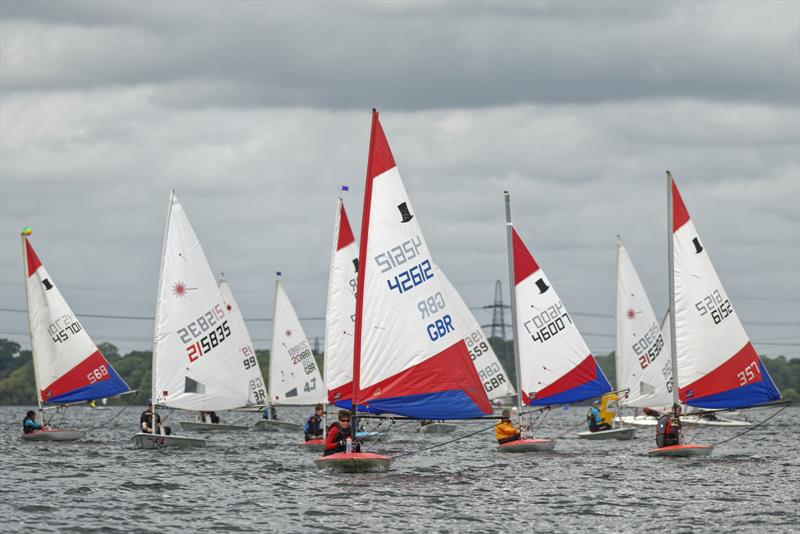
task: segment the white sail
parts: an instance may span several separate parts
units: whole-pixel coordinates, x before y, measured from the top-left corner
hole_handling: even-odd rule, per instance
[[[780,395],[752,345],[711,262],[705,244],[701,241],[675,183],[670,177],[672,200],[672,224],[675,335],[677,358],[677,382],[681,403],[704,408],[741,408],[770,402],[779,399]]]
[[[616,364],[617,386],[619,390],[628,390],[619,403],[624,406],[637,407],[658,407],[672,405],[672,368],[669,354],[668,335],[664,335],[636,271],[621,241],[618,241],[618,267],[616,313]]]
[[[251,338],[240,310],[227,281],[223,274],[218,282],[226,310],[234,327],[232,330],[239,333],[238,340],[240,356],[244,367],[250,394],[248,405],[265,405],[267,401],[267,393],[262,374]]]
[[[512,229],[513,266],[516,297],[517,329],[516,334],[519,346],[519,368],[522,401],[528,405],[542,405],[565,404],[599,396],[610,391],[611,387],[556,292],[516,231]]]
[[[273,321],[273,337],[270,357],[269,390],[271,404],[305,405],[319,403],[323,401],[323,382],[309,343],[293,307],[281,285],[277,281]]]
[[[232,319],[201,246],[177,197],[171,193],[157,300],[153,357],[154,403],[189,410],[219,410],[243,407],[253,402],[248,383],[248,374],[241,350],[243,334]]]
[[[37,395],[40,404],[65,404],[93,400],[125,393],[129,388],[99,350],[68,305],[35,252],[28,239],[23,236],[23,250],[26,279],[26,289]]]
[[[342,199],[339,199],[333,238],[333,247],[330,267],[326,313],[325,345],[325,383],[328,403],[335,403],[352,398],[353,340],[355,313],[358,254],[357,246],[347,216]]]
[[[436,276],[440,277],[450,304],[456,330],[464,340],[473,363],[489,399],[493,400],[503,397],[512,396],[516,394],[510,378],[496,355],[478,322],[466,304],[438,266],[434,266],[434,271]]]

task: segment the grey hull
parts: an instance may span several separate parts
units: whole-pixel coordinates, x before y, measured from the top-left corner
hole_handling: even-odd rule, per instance
[[[206,440],[201,438],[193,438],[189,437],[144,433],[138,433],[133,436],[132,440],[136,447],[142,449],[180,448],[198,447],[202,448],[206,448]]]
[[[78,430],[45,429],[45,430],[36,431],[30,434],[23,434],[21,438],[25,441],[37,442],[44,441],[55,441],[64,442],[75,441],[81,439],[85,436],[85,432]]]
[[[288,422],[269,419],[263,419],[259,421],[251,428],[256,431],[279,432],[283,432],[288,431],[293,432],[302,430],[302,426],[298,424]]]
[[[450,433],[456,430],[457,426],[453,424],[443,423],[433,423],[423,426],[421,426],[419,430],[421,433],[438,434]]]
[[[182,421],[181,424],[183,430],[190,431],[244,431],[249,430],[250,427],[245,425],[237,425],[218,423],[210,423],[186,421]]]
[[[614,429],[594,432],[588,431],[581,432],[577,435],[580,439],[599,440],[613,439],[622,440],[629,440],[634,438],[637,429],[630,427],[628,428]]]

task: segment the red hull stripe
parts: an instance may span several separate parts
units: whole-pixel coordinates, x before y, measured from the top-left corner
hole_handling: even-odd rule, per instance
[[[518,234],[512,227],[513,256],[514,262],[514,269],[515,285],[519,284],[532,274],[539,270],[539,266]]]
[[[340,211],[340,217],[339,232],[337,246],[337,251],[349,245],[355,241],[343,203],[342,203]]]
[[[595,380],[596,376],[597,364],[590,353],[580,364],[551,384],[545,388],[535,393],[536,398],[546,398],[571,389],[576,388],[588,382]],[[524,395],[522,399],[530,403],[530,396]],[[528,397],[527,401],[524,397]]]
[[[54,398],[89,385],[93,383],[89,377],[90,373],[93,377],[94,370],[100,371],[100,378],[95,378],[95,383],[104,381],[110,378],[113,371],[105,358],[99,350],[97,350],[84,360],[78,364],[65,374],[41,391],[41,399],[46,402],[50,398]],[[101,365],[105,368],[106,372],[102,373]]]
[[[753,383],[761,382],[763,378],[760,369],[760,361],[752,344],[748,341],[744,347],[728,360],[698,380],[680,389],[680,398],[682,402],[690,402],[694,398],[700,398],[735,389]],[[748,375],[746,369],[750,369],[753,379]]]
[[[492,412],[491,407],[474,365],[471,360],[464,341],[460,341],[423,362],[367,388],[360,389],[359,404],[367,404],[373,400],[457,390],[463,391],[485,415]]]
[[[375,110],[374,114],[373,131],[373,141],[370,148],[369,160],[369,164],[367,172],[367,178],[371,179],[382,174],[392,168],[396,166],[392,153]]]
[[[27,273],[28,277],[32,276],[41,265],[41,262],[27,238],[25,238],[26,253],[27,263]]]
[[[673,211],[673,232],[675,232],[683,226],[690,218],[687,210],[673,178],[672,183]]]

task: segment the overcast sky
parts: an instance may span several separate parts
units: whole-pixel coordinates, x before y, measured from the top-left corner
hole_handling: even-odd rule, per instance
[[[275,270],[283,271],[286,289],[301,317],[323,316],[336,198],[342,183],[351,187],[344,200],[356,232],[360,222],[371,108],[376,107],[435,260],[472,307],[491,303],[496,278],[507,288],[503,190],[510,190],[516,225],[597,355],[614,346],[615,234],[621,234],[658,314],[667,308],[665,170],[671,169],[717,271],[760,354],[800,356],[800,4],[796,2],[546,2],[509,4],[402,2],[10,2],[0,2],[0,308],[25,309],[18,231],[33,226],[32,244],[76,313],[152,317],[169,189],[175,187],[215,272],[224,271],[247,318],[270,318]],[[95,341],[113,341],[124,351],[151,347],[152,320],[82,318]],[[0,310],[0,334],[28,346],[26,315]],[[271,323],[249,323],[256,347],[269,347]],[[309,338],[323,335],[322,321],[304,321]],[[490,323],[489,312],[475,311],[479,322]]]

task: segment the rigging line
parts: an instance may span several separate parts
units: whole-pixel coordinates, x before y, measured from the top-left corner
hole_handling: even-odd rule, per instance
[[[403,453],[396,455],[392,456],[392,459],[395,459],[420,453],[429,450],[445,446],[451,443],[476,435],[480,433],[485,432],[495,427],[496,423],[490,426],[479,430],[442,443],[440,443],[427,447],[414,451]]]
[[[138,400],[136,395],[131,395],[131,400],[115,415],[106,421],[100,424],[90,428],[85,431],[90,432],[107,425],[117,418],[123,413]]]
[[[762,421],[755,425],[750,427],[744,431],[732,437],[715,444],[713,445],[716,447],[722,445],[742,436],[764,424],[779,414],[791,405],[791,402],[788,402],[773,414],[768,417]]]

